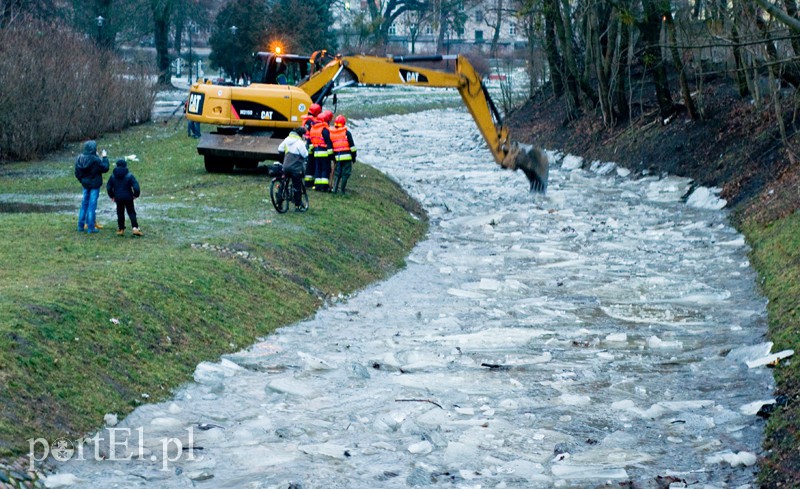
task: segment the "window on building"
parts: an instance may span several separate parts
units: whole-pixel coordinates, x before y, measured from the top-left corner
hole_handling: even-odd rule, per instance
[[[397,33],[397,27],[394,25],[396,24],[391,24],[388,29],[388,34],[391,35],[396,35]]]
[[[481,10],[476,10],[475,13],[475,21],[478,22],[483,22],[483,11]]]
[[[433,29],[431,25],[426,25],[424,29],[424,34],[427,35],[432,35],[433,33]]]
[[[481,30],[477,30],[474,32],[475,36],[475,43],[483,43],[484,40],[483,35],[483,31]]]
[[[514,37],[518,34],[517,33],[516,25],[512,24],[509,28],[509,35],[513,37]]]

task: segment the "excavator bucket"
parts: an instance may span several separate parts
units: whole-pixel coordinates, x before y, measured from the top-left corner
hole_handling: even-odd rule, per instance
[[[506,168],[522,170],[530,182],[530,192],[545,193],[547,188],[549,172],[549,162],[545,153],[539,148],[523,144],[515,144],[511,151],[510,150],[501,166]]]

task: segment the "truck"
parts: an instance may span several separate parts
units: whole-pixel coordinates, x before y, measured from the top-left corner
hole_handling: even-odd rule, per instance
[[[542,149],[510,141],[509,132],[480,75],[466,57],[458,55],[406,56],[329,55],[326,51],[318,51],[309,56],[271,52],[257,52],[248,84],[243,86],[216,84],[199,80],[190,86],[186,115],[189,120],[216,126],[215,131],[203,134],[197,146],[198,154],[202,155],[207,172],[229,172],[235,168],[256,168],[261,161],[282,159],[277,150],[278,144],[292,129],[300,126],[312,103],[322,105],[336,91],[348,86],[393,85],[452,88],[458,91],[497,164],[506,169],[523,171],[529,182],[531,191],[544,193],[547,187],[549,170],[547,158]],[[454,63],[454,71],[423,67],[418,64],[444,61]]]

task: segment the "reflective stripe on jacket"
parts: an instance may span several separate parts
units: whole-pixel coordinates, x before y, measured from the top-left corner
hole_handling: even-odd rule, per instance
[[[333,151],[335,156],[336,161],[350,161],[355,159],[356,149],[352,140],[352,136],[346,127],[337,127],[335,128],[329,128],[330,135],[333,147]]]
[[[335,128],[329,128],[334,153],[338,155],[340,153],[345,152],[349,153],[350,149],[350,145],[347,136],[347,127],[337,127]]]

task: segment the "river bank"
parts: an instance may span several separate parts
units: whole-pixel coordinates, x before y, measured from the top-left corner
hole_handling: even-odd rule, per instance
[[[253,173],[226,175],[207,174],[184,127],[158,121],[97,139],[113,160],[126,157],[143,190],[136,207],[144,237],[116,236],[114,209],[104,195],[98,207],[98,219],[106,228],[94,235],[76,232],[75,225],[80,196],[71,170],[79,144],[41,161],[5,164],[0,169],[0,227],[0,278],[4,288],[0,298],[0,454],[9,458],[27,452],[31,439],[76,441],[103,424],[106,413],[123,416],[139,405],[169,396],[172,389],[189,379],[196,365],[247,345],[276,328],[314,313],[323,303],[339,301],[353,291],[401,269],[406,254],[426,231],[426,215],[396,184],[372,168],[362,167],[351,179],[346,197],[314,193],[309,213],[277,215],[269,202],[267,174]]]
[[[723,83],[710,83],[704,86],[706,120],[691,122],[680,112],[664,124],[655,113],[611,130],[603,128],[596,117],[586,116],[572,121],[568,118],[561,101],[546,97],[531,101],[511,117],[509,123],[514,129],[514,135],[524,141],[582,156],[587,167],[595,160],[617,162],[637,175],[660,175],[668,173],[692,178],[695,184],[717,189],[731,212],[731,220],[744,234],[751,249],[750,259],[760,276],[759,284],[762,292],[769,300],[769,339],[774,342],[776,350],[800,348],[797,332],[800,327],[800,167],[794,156],[800,140],[793,130],[788,131],[788,146],[782,140],[773,109],[767,100],[762,108],[737,96],[732,87]],[[788,360],[780,363],[774,370],[777,386],[773,397],[782,401],[769,417],[764,444],[765,456],[761,458],[759,480],[763,488],[800,487],[800,453],[796,449],[800,441],[800,362]],[[792,113],[786,112],[786,122],[791,129]]]

